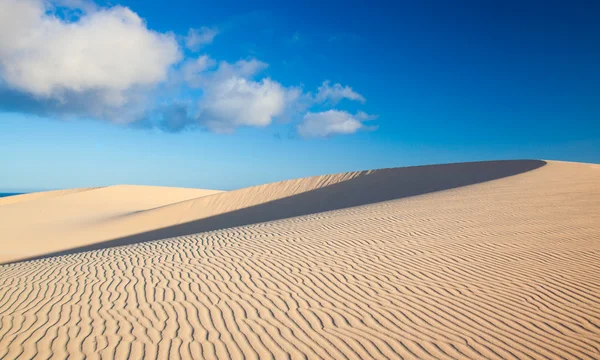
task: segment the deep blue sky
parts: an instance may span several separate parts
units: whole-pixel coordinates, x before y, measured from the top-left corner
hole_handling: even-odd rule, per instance
[[[536,158],[600,163],[600,3],[589,1],[534,2],[512,1],[477,2],[473,1],[386,2],[378,1],[304,1],[300,2],[224,0],[220,2],[123,0],[109,3],[128,7],[146,21],[148,29],[185,36],[190,28],[215,27],[220,33],[200,51],[221,62],[255,58],[270,65],[262,74],[286,86],[300,86],[312,92],[325,80],[350,86],[367,99],[364,104],[342,100],[338,106],[351,113],[359,110],[378,115],[375,130],[317,138],[303,138],[294,133],[295,120],[276,122],[265,128],[241,127],[231,134],[219,134],[201,128],[174,133],[133,125],[121,125],[82,117],[65,119],[51,114],[40,116],[6,106],[0,114],[0,191],[63,188],[125,183],[230,189],[289,178],[360,169],[493,159]]]

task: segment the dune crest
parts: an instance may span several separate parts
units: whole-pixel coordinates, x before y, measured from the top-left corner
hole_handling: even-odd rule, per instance
[[[100,191],[96,190],[93,198],[85,199],[81,196],[77,201],[77,222],[72,221],[70,211],[60,215],[60,221],[66,222],[69,226],[61,224],[55,219],[45,217],[49,227],[43,228],[39,223],[25,231],[22,219],[27,219],[16,207],[3,209],[12,215],[14,225],[3,230],[7,240],[0,251],[6,261],[57,255],[136,243],[305,215],[409,197],[471,185],[524,173],[544,166],[545,162],[537,160],[515,160],[448,164],[362,171],[319,176],[289,180],[226,192],[212,194],[203,192],[194,198],[185,193],[188,198],[181,201],[160,200],[141,208],[138,203],[141,196],[131,194],[132,188],[109,188],[111,198],[98,196]],[[29,212],[33,205],[37,211],[53,211],[57,208],[69,208],[75,199],[71,197],[63,203],[28,203],[29,207],[23,207],[22,211]],[[81,207],[90,207],[89,216],[83,221],[81,213]],[[97,210],[99,201],[107,204],[108,213]],[[10,252],[11,246],[20,249],[21,253]],[[134,204],[127,209],[123,204]],[[154,191],[142,194],[159,194]],[[4,215],[0,206],[0,218]]]
[[[490,181],[353,206],[261,223],[167,239],[0,266],[0,358],[154,358],[168,359],[218,358],[361,359],[375,358],[432,359],[459,358],[488,359],[598,359],[600,350],[600,165],[549,162],[545,166]],[[360,174],[338,185],[357,179],[366,179],[373,174]],[[212,203],[223,195],[212,195],[201,201]],[[260,197],[261,191],[251,189],[250,193]],[[155,210],[122,217],[136,217]],[[365,193],[353,199],[367,199]],[[298,182],[286,183],[295,188]]]
[[[61,190],[54,190],[37,192],[17,195],[0,198],[0,206],[14,204],[28,201],[39,200],[41,199],[67,195],[102,188],[100,187],[91,187],[89,188],[77,188]]]

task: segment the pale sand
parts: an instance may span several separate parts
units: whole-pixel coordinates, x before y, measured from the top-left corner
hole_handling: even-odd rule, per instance
[[[61,190],[56,190],[30,193],[13,196],[4,197],[0,198],[0,205],[6,205],[24,202],[28,201],[60,196],[82,192],[102,188],[100,187],[92,187],[88,188],[77,188]]]
[[[1,266],[0,271],[0,358],[201,358],[600,358],[600,165],[571,163],[493,162],[373,171],[302,179],[201,197],[161,206],[160,202],[137,207],[123,191],[123,209],[107,203],[99,208],[112,208],[98,217],[81,201],[71,210],[68,198],[96,191],[65,195],[59,208],[44,204],[61,196],[43,198],[0,206],[0,251],[8,261],[94,244],[104,249]],[[111,248],[106,246],[147,240],[169,234],[191,234],[177,238]],[[251,225],[196,234],[189,232],[243,224]],[[61,242],[72,230],[89,237]],[[66,230],[51,226],[48,216],[68,224]],[[79,215],[76,227],[68,218]]]
[[[162,199],[178,189],[168,188],[156,189],[145,187],[110,187],[14,205],[0,207],[0,218],[5,223],[2,229],[3,243],[0,249],[0,262],[7,262],[51,254],[57,255],[75,248],[90,250],[190,234],[280,219],[390,200],[463,186],[517,174],[543,166],[543,161],[513,161],[509,162],[485,162],[387,169],[337,174],[290,180],[211,195],[210,191],[201,190],[197,197],[192,196],[189,189],[183,189],[184,201],[176,202],[173,198]]]
[[[151,186],[116,185],[104,187],[50,191],[0,198],[0,235],[2,239],[0,246],[0,263],[62,249],[69,248],[96,241],[109,239],[111,235],[115,236],[127,233],[125,229],[121,229],[107,225],[114,219],[124,215],[200,197],[219,193],[222,191]]]

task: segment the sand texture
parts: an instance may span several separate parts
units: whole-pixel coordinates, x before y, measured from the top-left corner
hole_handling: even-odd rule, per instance
[[[600,358],[600,165],[547,161],[509,161],[442,165],[357,172],[286,181],[223,193],[185,193],[170,197],[156,189],[110,187],[0,203],[0,259],[10,264],[0,266],[0,359],[105,359],[246,358],[297,359],[440,358],[529,359]],[[157,193],[154,201],[139,193]],[[16,260],[41,257],[32,261]]]
[[[150,186],[117,185],[104,187],[50,191],[0,198],[0,236],[2,240],[0,247],[0,263],[11,261],[84,245],[131,233],[137,230],[112,225],[114,221],[123,216],[169,204],[219,193],[221,191]]]

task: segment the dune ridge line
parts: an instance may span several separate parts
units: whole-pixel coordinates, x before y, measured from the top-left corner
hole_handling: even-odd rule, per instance
[[[14,248],[11,253],[5,252],[0,259],[4,263],[99,249],[173,237],[264,222],[403,198],[480,183],[518,174],[544,166],[546,162],[537,160],[512,160],[434,165],[359,171],[288,180],[231,191],[216,193],[201,189],[196,197],[191,189],[134,187],[118,186],[97,190],[88,196],[53,199],[53,201],[30,203],[22,207],[0,208],[0,216],[14,219],[5,231],[6,240],[5,249]],[[45,218],[48,225],[37,223],[25,230],[23,221],[32,210],[57,213],[59,219]],[[182,190],[185,197],[176,201],[171,197],[163,199],[167,195]],[[99,204],[106,204],[107,211],[101,211]],[[60,217],[62,209],[66,209],[65,216]],[[71,210],[76,207],[77,215],[73,215]]]

